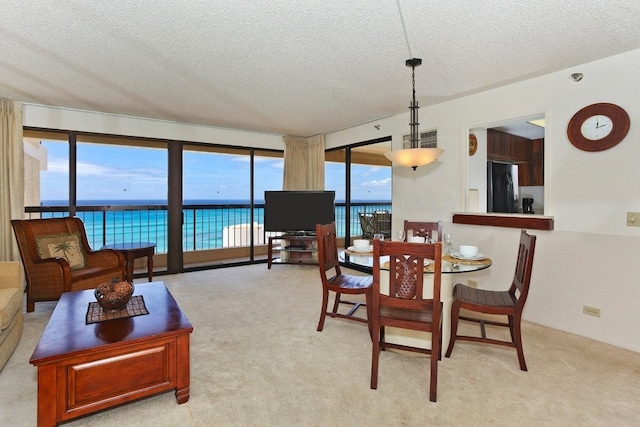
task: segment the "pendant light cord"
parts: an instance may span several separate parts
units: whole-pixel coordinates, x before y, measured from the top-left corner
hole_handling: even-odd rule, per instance
[[[397,4],[401,21],[407,47],[408,48],[409,58],[413,58],[411,51],[409,40],[407,32],[403,14],[400,0],[397,0]]]

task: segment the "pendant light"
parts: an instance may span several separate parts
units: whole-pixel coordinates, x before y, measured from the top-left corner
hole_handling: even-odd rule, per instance
[[[384,154],[391,162],[404,166],[411,167],[414,171],[418,167],[435,161],[445,150],[437,148],[420,148],[420,137],[418,129],[419,125],[418,118],[418,111],[419,107],[415,95],[415,67],[420,66],[423,60],[419,58],[412,58],[405,61],[407,66],[412,68],[412,82],[413,88],[412,97],[412,101],[409,108],[411,112],[410,131],[410,148],[390,151]]]

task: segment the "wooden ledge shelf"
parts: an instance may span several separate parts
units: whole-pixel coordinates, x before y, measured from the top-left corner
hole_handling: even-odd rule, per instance
[[[460,213],[454,213],[452,222],[458,224],[463,224],[487,226],[505,227],[514,228],[540,230],[545,230],[549,231],[554,229],[554,221],[553,217],[530,215],[504,214]]]

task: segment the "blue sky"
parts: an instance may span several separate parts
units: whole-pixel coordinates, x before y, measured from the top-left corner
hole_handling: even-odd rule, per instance
[[[167,151],[159,149],[98,144],[78,143],[77,168],[78,177],[77,200],[166,200],[167,188]],[[247,200],[249,196],[249,156],[214,154],[197,151],[185,151],[183,164],[184,180],[184,200]],[[41,171],[41,200],[68,200],[68,144],[64,142],[42,142],[48,152],[47,168]],[[391,169],[386,167],[354,165],[352,171],[352,199],[357,200],[391,200]],[[283,159],[267,157],[255,157],[255,198],[260,199],[265,190],[280,190],[282,186]],[[325,182],[326,190],[335,190],[337,200],[344,200],[344,164],[327,163]]]

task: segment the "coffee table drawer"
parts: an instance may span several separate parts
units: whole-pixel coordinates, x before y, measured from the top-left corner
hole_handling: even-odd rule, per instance
[[[87,355],[62,361],[57,364],[57,389],[67,391],[58,395],[58,413],[63,415],[59,418],[63,420],[69,419],[171,389],[176,388],[176,346],[175,339],[147,342],[132,346],[128,346],[93,355]]]
[[[171,342],[150,345],[106,355],[98,355],[94,358],[88,360],[70,361],[69,365],[59,367],[61,374],[66,375],[68,393],[65,412],[81,410],[85,408],[90,412],[96,410],[101,404],[112,405],[114,400],[127,401],[168,389],[175,388],[175,344]]]

